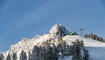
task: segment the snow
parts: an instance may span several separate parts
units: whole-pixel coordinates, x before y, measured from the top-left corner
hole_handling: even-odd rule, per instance
[[[83,47],[81,50],[81,56],[84,57],[85,56],[83,51]]]
[[[58,53],[61,57],[62,53],[61,52]]]
[[[72,56],[66,56],[61,60],[72,60]]]
[[[105,60],[105,56],[104,58],[105,54],[105,47],[87,47],[88,51],[89,49],[90,60]]]
[[[85,47],[89,52],[89,54],[90,60],[105,60],[105,56],[104,58],[105,54],[105,43],[94,40],[93,39],[85,38],[78,36],[68,36],[70,35],[66,36],[63,38],[68,44],[71,44],[71,41],[75,40],[74,41],[77,39],[82,40],[84,41],[84,45]]]

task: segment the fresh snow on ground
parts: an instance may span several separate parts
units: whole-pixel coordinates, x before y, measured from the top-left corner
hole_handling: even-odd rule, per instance
[[[66,42],[67,41],[68,44],[72,42],[70,41],[75,41],[76,39],[83,40],[84,41],[84,45],[89,52],[89,54],[90,60],[105,60],[105,43],[94,40],[93,39],[85,38],[78,36],[68,36],[70,35],[66,36],[63,38]]]

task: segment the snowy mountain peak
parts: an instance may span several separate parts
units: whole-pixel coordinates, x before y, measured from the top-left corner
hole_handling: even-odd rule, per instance
[[[64,36],[69,34],[69,31],[63,26],[59,24],[55,24],[52,28],[51,27],[50,34],[56,35],[55,34],[60,36]]]
[[[87,59],[92,60],[105,60],[105,51],[104,53],[105,49],[105,43],[104,43],[90,39],[81,37],[76,35],[68,35],[69,33],[69,31],[63,26],[59,24],[55,24],[52,28],[48,34],[44,34],[43,36],[38,35],[35,37],[31,39],[24,38],[24,39],[20,41],[16,44],[12,45],[8,51],[0,53],[0,60],[89,60]]]

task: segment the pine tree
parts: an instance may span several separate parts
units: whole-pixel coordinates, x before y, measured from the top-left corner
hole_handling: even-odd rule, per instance
[[[104,41],[102,37],[100,37],[99,41],[105,42]]]
[[[89,36],[89,38],[93,38],[93,33],[90,33]]]
[[[105,42],[103,38],[102,37],[98,37],[98,36],[92,33],[88,34],[87,34],[83,37],[88,38],[90,38],[98,41]]]

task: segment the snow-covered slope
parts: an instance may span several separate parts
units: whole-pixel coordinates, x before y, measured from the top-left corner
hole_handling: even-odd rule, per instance
[[[65,35],[64,40],[68,42],[66,43],[72,43],[69,41],[73,41],[77,39],[82,40],[83,40],[84,44],[84,45],[87,49],[89,52],[89,54],[90,60],[105,60],[105,56],[104,58],[105,54],[105,43],[94,40],[93,39],[85,38],[78,36],[68,36],[70,35],[66,36]]]

